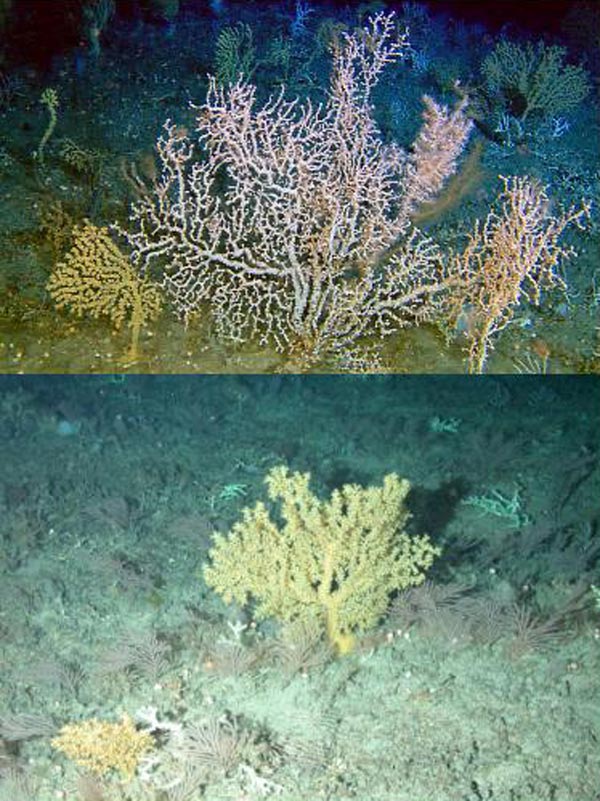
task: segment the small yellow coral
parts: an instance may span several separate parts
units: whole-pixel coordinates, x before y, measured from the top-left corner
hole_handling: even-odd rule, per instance
[[[59,153],[61,160],[75,171],[80,174],[96,180],[99,176],[102,168],[102,154],[98,151],[82,147],[68,137],[62,139]]]
[[[102,315],[107,315],[118,329],[129,316],[129,325],[132,331],[130,353],[131,358],[136,359],[140,331],[143,324],[158,317],[161,306],[161,295],[156,285],[149,280],[138,275],[127,256],[121,252],[110,236],[107,228],[100,228],[86,220],[82,225],[75,227],[73,234],[73,246],[62,262],[58,264],[47,285],[48,291],[59,308],[68,307],[79,316],[87,313],[96,318]]]
[[[44,167],[44,154],[45,148],[55,129],[57,123],[58,117],[57,111],[59,106],[59,99],[57,91],[51,88],[46,88],[42,93],[40,100],[41,104],[45,106],[49,114],[49,119],[48,124],[37,150],[33,156],[38,160],[42,167]]]
[[[65,725],[57,737],[52,740],[52,746],[65,754],[77,764],[99,775],[103,775],[113,770],[117,771],[128,779],[132,778],[143,755],[154,748],[153,737],[146,731],[137,731],[129,715],[123,715],[121,723],[112,723],[95,719],[91,719]]]
[[[244,509],[242,520],[235,525],[228,536],[217,535],[210,553],[211,563],[204,568],[205,581],[228,602],[246,603],[252,597],[256,602],[256,613],[259,618],[273,616],[283,621],[319,619],[323,621],[331,644],[341,653],[350,652],[354,643],[354,632],[369,629],[385,613],[391,591],[422,583],[426,571],[439,551],[426,536],[409,537],[403,530],[410,515],[404,504],[410,484],[393,473],[386,476],[381,487],[346,485],[334,491],[329,501],[321,501],[309,489],[310,474],[289,473],[286,467],[276,467],[268,473],[266,480],[270,500],[280,502],[284,525],[280,529],[272,520],[264,504]]]

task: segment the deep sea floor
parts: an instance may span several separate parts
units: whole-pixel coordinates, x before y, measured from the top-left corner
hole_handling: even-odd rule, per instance
[[[58,798],[175,801],[276,798],[297,801],[356,799],[374,801],[478,801],[482,798],[525,801],[595,801],[600,781],[600,708],[600,612],[588,587],[598,580],[599,415],[600,386],[594,377],[166,377],[15,377],[0,378],[2,457],[0,464],[0,661],[0,800],[47,801]],[[423,585],[396,593],[376,626],[358,634],[354,649],[343,657],[330,651],[320,626],[288,626],[252,615],[253,605],[226,604],[202,579],[215,534],[227,534],[245,509],[266,498],[265,476],[276,465],[311,474],[311,490],[324,500],[345,484],[376,487],[392,471],[410,481],[408,534],[428,533],[440,551]],[[150,736],[151,747],[130,777],[106,769],[102,776],[79,767],[57,747],[56,735],[66,724],[93,719],[117,725],[125,714]]]

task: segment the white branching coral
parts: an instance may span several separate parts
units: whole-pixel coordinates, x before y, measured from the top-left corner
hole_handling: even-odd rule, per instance
[[[162,275],[162,284],[180,316],[187,321],[207,303],[221,334],[238,341],[254,337],[288,352],[296,350],[312,356],[349,349],[365,332],[385,334],[411,322],[438,317],[450,281],[435,247],[412,228],[411,217],[421,203],[434,197],[455,169],[472,127],[461,104],[453,112],[427,99],[424,123],[412,155],[382,141],[372,115],[372,92],[385,65],[402,58],[409,49],[407,34],[397,35],[393,15],[378,14],[362,32],[344,36],[334,51],[330,93],[323,107],[285,98],[283,91],[258,108],[255,87],[242,80],[224,87],[211,80],[206,102],[197,109],[197,132],[201,153],[180,129],[169,121],[157,145],[163,172],[154,189],[133,207],[131,231],[125,232],[136,264],[143,274]]]

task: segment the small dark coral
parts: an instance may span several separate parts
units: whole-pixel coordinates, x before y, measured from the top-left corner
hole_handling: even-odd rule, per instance
[[[427,579],[421,585],[409,588],[399,593],[392,603],[389,610],[389,619],[395,627],[405,630],[411,627],[414,623],[426,624],[443,609],[447,610],[456,605],[463,596],[471,590],[470,586],[457,583],[451,583],[444,585],[434,583]]]
[[[509,639],[506,651],[511,659],[517,659],[531,652],[546,652],[556,647],[565,637],[565,633],[560,624],[560,619],[555,617],[545,620],[533,614],[531,610],[521,605],[515,604],[507,610],[505,617],[505,629]]]

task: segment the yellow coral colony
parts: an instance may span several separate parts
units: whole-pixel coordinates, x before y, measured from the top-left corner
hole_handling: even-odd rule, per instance
[[[143,755],[154,748],[153,737],[146,731],[137,731],[130,717],[124,714],[120,723],[112,723],[95,719],[81,721],[63,726],[58,736],[52,740],[52,746],[61,751],[78,765],[83,767],[98,775],[104,775],[115,769],[127,779],[132,778]]]
[[[216,535],[210,554],[211,561],[204,569],[205,581],[228,602],[246,603],[252,598],[256,603],[255,613],[258,618],[275,617],[283,621],[317,619],[323,620],[329,640],[339,653],[347,653],[353,648],[355,633],[372,627],[385,612],[391,591],[422,583],[426,571],[440,552],[426,536],[408,536],[404,530],[409,514],[404,503],[410,484],[393,473],[386,476],[381,487],[344,486],[333,492],[329,501],[321,501],[309,489],[310,473],[290,473],[282,466],[272,469],[266,477],[269,499],[281,502],[282,528],[276,526],[263,502],[242,511],[242,518],[228,535]]]
[[[87,221],[76,227],[73,234],[73,246],[62,262],[58,264],[47,285],[48,291],[59,308],[68,307],[79,316],[88,313],[93,317],[108,316],[117,329],[128,316],[131,330],[130,359],[136,359],[141,327],[148,321],[156,319],[161,309],[161,295],[155,284],[137,274],[126,255],[121,252],[110,236],[107,228],[100,228]]]

